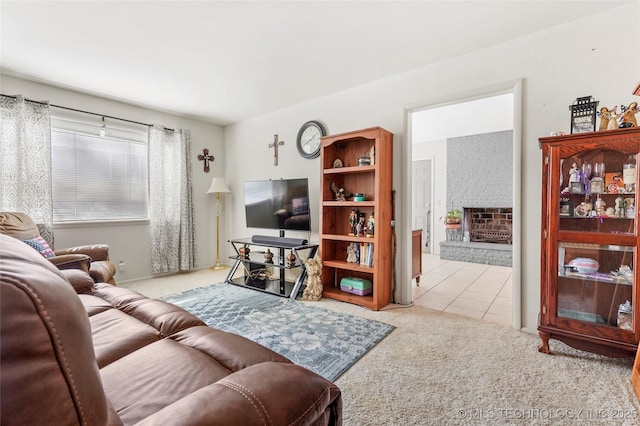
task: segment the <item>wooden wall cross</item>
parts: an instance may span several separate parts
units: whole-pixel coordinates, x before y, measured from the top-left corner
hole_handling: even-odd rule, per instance
[[[278,147],[282,145],[284,145],[284,141],[278,141],[278,136],[276,133],[274,136],[274,142],[270,144],[269,143],[269,148],[274,148],[274,165],[277,166],[278,164]]]
[[[210,161],[214,161],[215,159],[213,155],[209,155],[209,150],[205,148],[204,150],[203,148],[203,156],[202,154],[198,155],[198,160],[203,161],[204,161],[204,172],[208,173],[210,169],[209,164]]]

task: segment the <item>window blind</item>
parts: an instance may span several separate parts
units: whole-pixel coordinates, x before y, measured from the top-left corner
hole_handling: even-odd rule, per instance
[[[72,221],[146,219],[148,215],[148,201],[147,144],[137,141],[118,139],[108,136],[104,137],[59,129],[52,129],[52,168],[54,221]]]

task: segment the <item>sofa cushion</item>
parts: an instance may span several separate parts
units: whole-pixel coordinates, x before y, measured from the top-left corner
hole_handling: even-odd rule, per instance
[[[198,327],[193,327],[175,334],[172,338],[183,345],[191,347],[200,351],[215,359],[231,371],[236,371],[255,364],[268,361],[290,363],[290,361],[285,357],[244,337],[212,328],[207,326],[202,326]]]
[[[178,306],[162,301],[148,298],[138,293],[128,289],[120,287],[116,287],[106,284],[95,284],[93,294],[108,302],[115,308],[145,324],[155,328],[161,335],[165,337],[190,327],[206,325],[203,321]]]
[[[138,350],[120,359],[101,369],[103,385],[108,397],[124,424],[134,424],[165,407],[199,389],[228,376],[231,372],[212,358],[198,350],[184,346],[170,339],[163,339]],[[123,387],[121,383],[131,383],[136,385]],[[186,411],[183,416],[191,414]]]
[[[101,312],[108,310],[113,308],[112,305],[103,299],[91,294],[80,294],[79,298],[85,309],[87,313],[90,317]]]
[[[101,368],[145,346],[155,342],[162,338],[156,329],[116,309],[109,309],[89,317],[92,331],[95,356],[99,366]]]

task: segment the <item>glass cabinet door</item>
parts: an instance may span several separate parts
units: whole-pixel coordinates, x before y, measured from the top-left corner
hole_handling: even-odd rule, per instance
[[[561,242],[558,249],[557,317],[575,320],[632,331],[633,305],[634,268],[635,248],[627,246]]]
[[[581,152],[575,155],[561,159],[559,178],[560,191],[559,212],[559,231],[595,232],[602,233],[635,235],[637,202],[636,195],[636,155],[619,151],[598,149]]]

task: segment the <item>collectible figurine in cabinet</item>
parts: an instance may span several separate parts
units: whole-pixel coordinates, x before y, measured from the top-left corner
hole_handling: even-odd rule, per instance
[[[576,164],[575,161],[569,171],[569,183],[578,182],[580,182],[579,173],[579,169]]]
[[[355,236],[356,234],[356,228],[358,221],[358,212],[354,209],[353,208],[349,216],[349,221],[350,229],[349,236]]]
[[[364,236],[366,231],[365,217],[365,213],[359,213],[358,224],[357,222],[356,229],[356,236]]]
[[[269,250],[271,249],[267,249],[267,250],[264,254],[264,259],[265,263],[273,263],[273,253]]]
[[[601,199],[599,195],[598,195],[594,206],[597,216],[602,216],[606,214],[606,203]]]
[[[625,207],[626,205],[625,212],[625,216],[628,218],[634,218],[635,216],[634,198],[627,198],[625,201]]]
[[[615,217],[624,217],[626,208],[625,201],[623,197],[619,197],[615,199]]]
[[[374,212],[371,212],[367,223],[367,237],[373,237],[375,228],[375,223]]]

